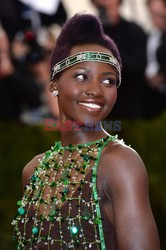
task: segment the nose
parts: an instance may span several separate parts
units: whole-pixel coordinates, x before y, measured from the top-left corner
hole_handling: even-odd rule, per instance
[[[86,95],[91,96],[96,98],[97,97],[103,96],[102,95],[102,90],[100,84],[100,83],[99,81],[94,79],[95,80],[91,80],[87,86],[86,92],[85,90]]]

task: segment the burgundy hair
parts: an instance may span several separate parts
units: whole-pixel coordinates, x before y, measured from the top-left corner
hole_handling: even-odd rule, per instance
[[[54,65],[69,56],[70,52],[72,48],[73,47],[79,44],[98,44],[109,49],[120,64],[121,66],[121,60],[118,48],[117,47],[113,40],[106,35],[103,30],[102,25],[98,17],[95,16],[91,14],[76,14],[65,23],[59,36],[57,40],[55,48],[53,50],[51,57],[51,69],[52,69]]]

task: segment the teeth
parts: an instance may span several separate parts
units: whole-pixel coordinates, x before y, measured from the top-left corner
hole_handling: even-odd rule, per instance
[[[81,105],[86,106],[92,108],[101,108],[101,106],[97,104],[91,103],[85,103],[79,102]]]

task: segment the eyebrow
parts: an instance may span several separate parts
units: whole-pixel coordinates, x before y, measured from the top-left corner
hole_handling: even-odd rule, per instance
[[[92,71],[91,70],[87,68],[83,67],[77,67],[79,66],[75,67],[74,66],[73,70],[80,69],[78,70],[83,70],[88,73]],[[116,73],[109,71],[105,71],[107,72],[103,72],[102,75],[115,75],[116,77]]]
[[[106,75],[115,75],[116,77],[116,73],[110,72],[104,72],[101,74]]]

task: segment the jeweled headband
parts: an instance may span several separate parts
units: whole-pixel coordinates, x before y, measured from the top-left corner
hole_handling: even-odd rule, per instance
[[[52,72],[51,75],[51,80],[53,80],[56,74],[62,71],[67,68],[79,63],[87,61],[87,62],[91,61],[105,63],[112,65],[115,67],[118,73],[118,83],[117,87],[119,87],[121,83],[121,70],[120,65],[116,58],[113,56],[107,53],[92,51],[83,51],[85,52],[80,52],[66,58],[53,66]]]

